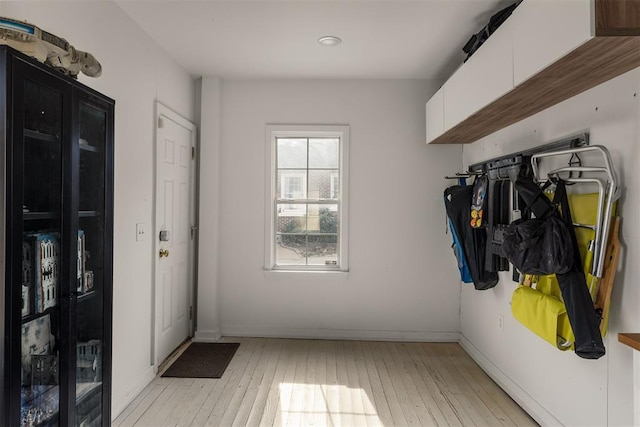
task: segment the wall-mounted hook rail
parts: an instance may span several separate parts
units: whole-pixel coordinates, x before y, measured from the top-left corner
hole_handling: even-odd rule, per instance
[[[570,149],[589,145],[589,137],[588,133],[582,133],[559,139],[537,147],[494,158],[481,162],[470,165],[468,170],[472,172],[489,172],[491,168],[498,179],[507,179],[508,175],[504,172],[503,168],[511,167],[528,162],[528,158],[534,154],[565,149]]]

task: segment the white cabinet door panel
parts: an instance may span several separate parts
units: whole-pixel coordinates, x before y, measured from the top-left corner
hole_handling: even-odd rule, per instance
[[[473,97],[474,91],[471,68],[468,62],[460,67],[450,78],[445,84],[443,88],[444,96],[444,131],[448,130],[468,117],[473,111],[473,102],[469,99]]]
[[[470,76],[472,80],[473,92],[468,96],[472,114],[483,108],[503,95],[513,89],[513,35],[511,23],[507,20],[479,49],[468,62],[471,67],[472,72]]]
[[[513,28],[508,19],[474,54],[466,63],[462,65],[444,85],[444,130],[446,131],[508,92],[513,89]]]
[[[431,98],[426,105],[426,142],[429,143],[444,133],[444,90],[442,86]]]
[[[514,82],[516,86],[550,65],[592,37],[592,0],[524,0],[515,10],[509,20],[514,30]]]

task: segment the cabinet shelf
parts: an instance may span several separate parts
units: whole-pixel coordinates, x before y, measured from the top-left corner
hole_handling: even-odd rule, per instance
[[[44,142],[49,142],[58,143],[62,140],[60,138],[53,135],[48,134],[28,129],[23,129],[24,135],[27,138]]]
[[[54,212],[24,212],[23,210],[23,218],[25,221],[29,220],[33,220],[54,219],[59,218],[59,214],[57,214]]]
[[[82,218],[97,217],[98,215],[98,211],[92,210],[84,210],[78,212],[79,217]]]
[[[32,314],[22,317],[22,324],[27,323],[31,321],[50,314],[58,310],[58,305],[51,307],[40,313]]]
[[[95,290],[94,290],[84,293],[78,295],[77,299],[79,303],[90,299],[94,297],[97,293]]]
[[[90,145],[81,143],[80,145],[79,143],[80,150],[88,152],[99,153],[102,151],[97,147]]]

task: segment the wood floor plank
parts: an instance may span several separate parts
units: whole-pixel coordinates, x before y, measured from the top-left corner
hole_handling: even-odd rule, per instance
[[[151,411],[147,411],[140,419],[138,423],[140,425],[153,426],[160,426],[169,417],[177,402],[183,399],[180,397],[184,395],[187,386],[184,385],[180,385],[176,387],[171,387],[167,385],[162,393],[154,403],[156,404],[157,410]]]
[[[354,420],[352,397],[347,387],[348,381],[344,345],[345,347],[345,342],[339,341],[336,346],[336,367],[337,381],[338,403],[339,408],[338,413],[338,418],[341,426],[351,426],[355,425],[355,418]]]
[[[382,425],[387,426],[393,425],[393,420],[391,412],[384,389],[382,382],[373,358],[372,352],[367,342],[360,342],[359,346],[362,352],[367,373],[371,386],[371,393],[373,405],[378,415],[380,421]]]
[[[418,348],[420,352],[420,356],[424,359],[429,372],[436,382],[443,395],[451,407],[455,410],[456,414],[464,426],[473,426],[477,425],[476,415],[472,405],[471,406],[464,394],[466,392],[460,392],[457,386],[452,379],[448,372],[447,368],[442,365],[438,356],[434,350],[443,343],[429,344],[431,343],[421,343]]]
[[[258,340],[258,345],[254,350],[248,363],[237,384],[233,393],[225,394],[222,398],[222,403],[220,407],[221,411],[215,411],[210,415],[206,425],[209,426],[231,426],[240,408],[241,403],[246,395],[252,376],[258,366],[268,340]]]
[[[150,389],[145,397],[127,417],[127,418],[120,423],[121,427],[142,426],[143,424],[139,423],[140,418],[148,411],[153,409],[154,403],[158,397],[166,389],[167,385],[157,385],[152,383],[149,387]]]
[[[270,362],[275,367],[279,353],[276,353],[276,347],[279,351],[279,343],[275,340],[269,339],[264,347],[262,354],[257,359],[257,365],[251,371],[247,372],[247,376],[250,377],[244,393],[238,403],[237,409],[234,409],[233,403],[230,407],[229,415],[224,415],[227,419],[231,418],[233,410],[236,412],[231,425],[238,427],[246,426],[248,423],[248,419],[258,394],[259,387],[264,378],[266,372],[269,367]],[[271,359],[274,352],[276,360]],[[239,388],[244,387],[240,383]]]
[[[444,426],[448,424],[441,410],[431,395],[421,376],[418,374],[416,366],[407,354],[409,350],[406,343],[391,343],[390,347],[392,355],[396,358],[397,363],[401,365],[408,382],[412,383],[410,393],[414,398],[422,403],[420,407],[424,406],[429,415],[430,419],[424,418],[424,414],[420,421],[424,424]]]
[[[316,379],[319,360],[319,341],[315,340],[308,343],[309,349],[305,374],[302,384],[303,396],[302,400],[301,423],[298,425],[312,425],[314,421],[315,417],[314,413],[316,394],[318,394],[318,384]]]
[[[319,427],[325,427],[329,425],[326,397],[327,385],[327,353],[328,347],[327,342],[318,340],[316,351],[318,355],[317,360],[315,380],[315,387],[317,388],[314,400],[313,412],[314,416],[311,421],[312,425]]]
[[[288,415],[286,424],[281,424],[293,427],[302,426],[304,397],[304,380],[306,375],[307,363],[309,352],[309,341],[302,341],[302,347],[297,354],[297,358],[296,369],[293,382],[290,386],[291,390],[291,395],[289,407],[287,409]]]
[[[353,349],[355,365],[363,401],[363,407],[368,427],[382,427],[382,423],[378,414],[375,404],[374,394],[372,388],[371,382],[362,348],[361,342],[355,341],[353,343]]]
[[[353,341],[345,341],[344,346],[344,353],[347,377],[347,382],[346,387],[350,397],[351,405],[351,412],[354,419],[354,424],[361,426],[368,426],[367,419],[364,408],[364,403],[360,385],[360,377],[359,379],[355,358]]]
[[[294,340],[283,340],[283,345],[281,351],[281,356],[278,362],[272,382],[269,388],[262,415],[259,423],[260,427],[264,427],[276,425],[275,422],[276,413],[280,407],[281,386],[285,381],[287,372],[291,372],[291,379],[296,372],[290,368],[293,363],[294,347]]]
[[[264,426],[362,427],[397,426],[536,426],[536,422],[489,378],[457,343],[405,343],[253,338],[224,338],[221,342],[241,342],[240,347],[221,379],[155,378],[113,422],[113,427],[148,426]]]
[[[130,415],[135,410],[151,391],[155,386],[154,382],[143,389],[134,399],[118,416],[112,423],[111,427],[119,427],[122,425],[123,421],[127,419]]]
[[[291,352],[290,361],[284,376],[284,379],[278,387],[280,402],[276,409],[273,425],[282,426],[287,426],[290,410],[295,376],[298,363],[299,355],[303,350],[305,342],[301,340],[294,340]]]
[[[413,397],[413,391],[410,383],[404,374],[397,365],[393,357],[390,352],[389,343],[380,343],[379,346],[383,360],[387,368],[395,391],[397,395],[405,418],[407,422],[406,426],[421,426],[423,422],[427,425],[434,425],[435,421],[431,420],[429,423],[429,416],[422,402],[417,402]]]
[[[259,426],[264,412],[268,396],[272,386],[280,358],[282,353],[282,349],[284,344],[283,340],[270,340],[272,345],[268,350],[268,360],[264,371],[261,375],[256,394],[255,400],[254,400],[246,421],[245,425],[250,426]]]
[[[226,404],[222,399],[228,397],[229,399],[248,363],[254,350],[258,344],[258,340],[243,340],[237,352],[222,377],[216,381],[216,383],[199,409],[192,423],[195,426],[204,426],[212,414],[216,413],[218,414],[226,410]]]
[[[391,372],[387,367],[382,357],[380,350],[381,343],[371,342],[369,345],[377,371],[378,371],[384,392],[385,396],[386,395],[392,418],[392,425],[407,425],[408,423],[405,417],[398,395],[395,390],[394,386],[391,379]]]
[[[458,426],[463,426],[463,418],[459,415],[455,406],[449,401],[445,395],[445,391],[439,387],[434,377],[431,373],[432,369],[430,369],[429,362],[420,354],[419,343],[411,343],[409,354],[410,358],[416,367],[417,371],[428,390],[430,396],[422,398],[432,399],[441,411],[446,421],[445,425],[457,427]]]
[[[338,343],[335,341],[329,341],[327,344],[326,379],[326,386],[325,397],[328,414],[328,425],[338,427],[342,426],[339,415],[340,409],[339,387],[337,376],[337,359]]]
[[[164,426],[190,425],[192,417],[196,414],[197,408],[201,406],[215,382],[210,379],[197,378],[191,386],[187,386],[183,396],[179,397],[174,409],[162,424]]]
[[[507,416],[513,425],[520,426],[531,426],[536,425],[535,421],[527,414],[526,414],[518,404],[510,398],[506,398],[503,390],[489,377],[485,374],[482,370],[460,346],[453,346],[449,348],[456,356],[451,359],[469,385],[477,394],[487,396],[498,407],[501,412],[492,411],[498,416]]]
[[[467,391],[464,395],[475,412],[474,418],[479,425],[495,426],[500,425],[507,427],[513,425],[511,421],[495,404],[492,400],[487,398],[485,394],[480,391],[480,394],[477,393],[478,388],[470,388],[468,383],[464,378],[460,371],[454,364],[455,356],[452,350],[458,344],[444,343],[435,347],[442,364],[448,367],[447,373],[458,388],[458,391],[463,389]]]

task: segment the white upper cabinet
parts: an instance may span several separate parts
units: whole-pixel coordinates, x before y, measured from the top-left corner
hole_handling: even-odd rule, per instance
[[[513,25],[508,18],[497,30],[478,50],[468,61],[471,66],[473,90],[468,98],[472,105],[472,114],[502,96],[513,88],[513,67],[514,63],[513,52]]]
[[[444,133],[444,104],[443,87],[441,87],[431,98],[426,105],[426,143],[430,142]]]
[[[444,85],[444,131],[448,130],[488,104],[502,96],[513,88],[513,42],[511,34],[511,28],[507,21],[459,68]]]
[[[444,127],[446,131],[496,99],[503,95],[513,88],[513,43],[512,28],[508,20],[464,63],[458,69],[444,85]]]
[[[516,86],[550,65],[588,40],[593,36],[592,23],[593,4],[591,0],[524,0],[515,10],[508,20],[516,30],[513,33],[514,55],[514,82]]]
[[[444,102],[444,130],[446,131],[470,115],[473,111],[473,84],[472,71],[470,65],[471,60],[459,67],[457,71],[451,76],[443,86]]]
[[[434,143],[469,143],[515,123],[632,69],[640,67],[640,0],[524,0],[467,62],[460,66],[435,96],[439,97],[427,103],[427,141]],[[444,129],[440,131],[442,121]]]

